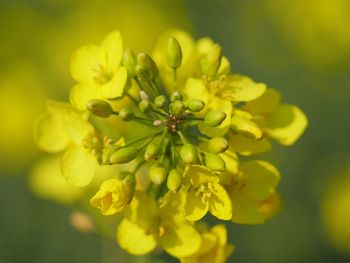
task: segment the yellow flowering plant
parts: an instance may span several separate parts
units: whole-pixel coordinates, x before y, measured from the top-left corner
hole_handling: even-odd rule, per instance
[[[281,205],[276,189],[281,175],[272,164],[262,160],[244,160],[245,156],[251,155],[271,149],[271,138],[286,146],[294,143],[301,135],[307,125],[307,118],[297,106],[280,103],[280,96],[276,91],[246,76],[231,72],[229,60],[222,53],[221,47],[208,38],[194,40],[185,32],[178,30],[169,30],[160,37],[151,55],[141,52],[136,55],[130,48],[123,47],[121,34],[117,31],[108,34],[100,46],[90,45],[81,48],[73,54],[70,65],[71,76],[78,82],[71,90],[70,103],[48,102],[47,109],[37,121],[35,132],[38,145],[43,149],[52,153],[64,152],[61,159],[61,173],[73,186],[84,187],[90,183],[98,167],[119,167],[113,176],[105,179],[90,200],[91,206],[99,209],[104,216],[119,215],[120,221],[116,233],[116,239],[121,248],[134,255],[145,255],[158,247],[183,262],[225,262],[234,249],[228,242],[227,232],[224,224],[202,228],[208,213],[220,220],[244,224],[262,224],[276,213]],[[117,139],[105,132],[114,122],[100,122],[112,118],[119,118],[122,122],[122,131]]]

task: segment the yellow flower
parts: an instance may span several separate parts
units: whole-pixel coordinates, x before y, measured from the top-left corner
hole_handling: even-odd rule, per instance
[[[64,152],[61,162],[61,168],[62,174],[70,184],[81,187],[87,185],[92,179],[98,166],[96,155],[101,149],[101,144],[100,140],[97,136],[93,127],[89,122],[84,119],[82,115],[75,110],[68,104],[59,102],[49,101],[47,104],[47,111],[42,114],[37,121],[35,131],[35,135],[36,141],[40,148],[52,153]]]
[[[157,243],[167,252],[174,257],[186,257],[194,253],[199,249],[201,241],[201,237],[194,227],[183,218],[183,195],[177,194],[170,192],[165,196],[163,201],[159,204],[154,199],[143,192],[137,191],[130,205],[125,212],[125,217],[117,228],[117,240],[120,246],[131,254],[142,255],[150,252],[156,247]]]
[[[231,181],[227,180],[226,182],[228,187],[234,210],[232,214],[232,221],[236,223],[245,224],[262,224],[267,219],[273,215],[278,208],[278,197],[276,197],[275,189],[279,181],[280,177],[279,173],[276,168],[269,163],[264,161],[249,161],[245,162],[242,162],[239,167],[239,172],[235,174],[230,173]]]
[[[91,198],[90,203],[93,207],[100,209],[103,215],[112,215],[122,211],[129,202],[132,196],[132,187],[128,181],[124,180],[114,179],[115,178],[104,181],[101,185],[99,191]]]
[[[127,72],[124,67],[120,66],[123,50],[122,38],[119,31],[114,31],[106,36],[101,45],[102,46],[92,45],[87,45],[80,48],[72,55],[70,62],[70,72],[72,76],[78,83],[71,89],[70,96],[71,103],[80,110],[84,110],[88,101],[95,98],[108,99],[114,99],[122,96],[124,88],[127,82]]]
[[[227,231],[224,224],[220,224],[213,227],[201,233],[201,238],[202,240],[200,248],[196,253],[188,257],[182,258],[180,260],[181,263],[225,263],[230,255],[232,254],[235,248],[232,244],[227,244]]]
[[[208,211],[216,217],[223,220],[230,220],[232,216],[232,204],[228,194],[223,186],[219,185],[219,176],[202,166],[194,165],[186,168],[184,177],[191,183],[186,196],[185,211],[185,219],[192,221],[196,221],[204,217]]]

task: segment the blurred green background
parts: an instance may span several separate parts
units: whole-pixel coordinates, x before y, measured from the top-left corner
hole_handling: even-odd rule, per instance
[[[46,99],[67,99],[68,91],[72,84],[67,68],[69,57],[73,50],[86,43],[99,41],[111,30],[120,29],[127,45],[137,50],[150,51],[158,35],[166,28],[179,27],[189,31],[196,37],[209,36],[222,45],[224,52],[231,62],[233,71],[248,75],[279,90],[285,102],[299,105],[306,113],[309,119],[309,126],[304,135],[293,147],[287,149],[275,144],[274,151],[261,157],[271,160],[281,171],[282,179],[279,189],[284,203],[282,212],[275,218],[261,226],[229,225],[229,240],[238,247],[228,262],[276,263],[329,262],[335,263],[350,262],[350,128],[350,0],[190,0],[186,1],[138,0],[131,1],[115,0],[93,1],[73,0],[0,0],[0,232],[0,263],[25,262],[86,262],[173,262],[159,254],[151,257],[134,257],[124,254],[114,241],[79,233],[70,226],[68,218],[72,208],[39,198],[28,189],[27,182],[32,167],[41,154],[35,146],[32,137],[32,126],[35,118],[43,108]]]

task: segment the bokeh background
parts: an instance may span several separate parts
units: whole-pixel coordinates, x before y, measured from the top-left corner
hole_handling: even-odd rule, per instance
[[[273,152],[263,156],[275,163],[282,173],[282,180],[279,188],[283,201],[283,210],[277,217],[261,226],[229,225],[229,238],[238,248],[228,262],[248,263],[301,263],[305,262],[332,263],[350,262],[350,56],[350,0],[190,0],[184,1],[142,0],[0,0],[0,259],[0,263],[25,262],[45,263],[66,262],[104,263],[117,262],[173,262],[169,259],[157,254],[150,257],[135,257],[126,255],[113,240],[103,239],[93,235],[80,233],[70,226],[69,217],[74,208],[64,197],[72,192],[57,192],[49,187],[45,192],[38,190],[32,175],[39,170],[49,173],[48,169],[37,167],[41,154],[33,142],[33,123],[37,115],[43,110],[46,98],[65,100],[72,83],[67,68],[69,57],[73,50],[82,45],[91,42],[97,43],[110,31],[118,29],[122,32],[127,45],[137,50],[150,51],[158,35],[166,28],[177,27],[187,30],[196,37],[209,36],[222,45],[224,52],[231,62],[233,71],[248,75],[277,89],[281,92],[285,101],[299,105],[308,114],[309,126],[304,135],[293,147],[285,148],[276,144]],[[52,184],[57,185],[62,183],[59,179]]]

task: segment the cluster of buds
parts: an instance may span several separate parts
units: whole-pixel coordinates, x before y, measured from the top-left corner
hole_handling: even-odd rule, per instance
[[[61,163],[63,176],[73,185],[83,187],[90,183],[98,166],[115,166],[120,168],[113,177],[105,180],[90,201],[91,205],[101,210],[102,215],[121,215],[122,219],[117,229],[117,240],[120,246],[131,254],[142,255],[150,252],[158,246],[182,262],[198,262],[209,257],[216,262],[225,262],[233,250],[233,246],[228,244],[225,226],[203,227],[203,219],[208,212],[218,219],[243,224],[262,224],[279,210],[279,197],[276,190],[280,177],[278,170],[270,163],[260,160],[244,160],[245,156],[249,156],[269,150],[271,146],[270,140],[274,139],[284,145],[291,145],[299,138],[307,124],[307,118],[297,106],[280,103],[280,97],[276,90],[268,88],[262,83],[257,83],[245,76],[231,73],[229,60],[222,54],[222,48],[208,37],[195,41],[184,31],[170,31],[161,36],[152,54],[140,53],[136,55],[130,48],[124,48],[120,33],[116,31],[109,34],[100,45],[83,46],[74,53],[70,65],[70,72],[77,83],[71,90],[69,103],[50,102],[46,113],[39,119],[36,130],[38,144],[44,149],[53,152],[65,151]],[[120,131],[112,134],[105,131],[111,126]]]

